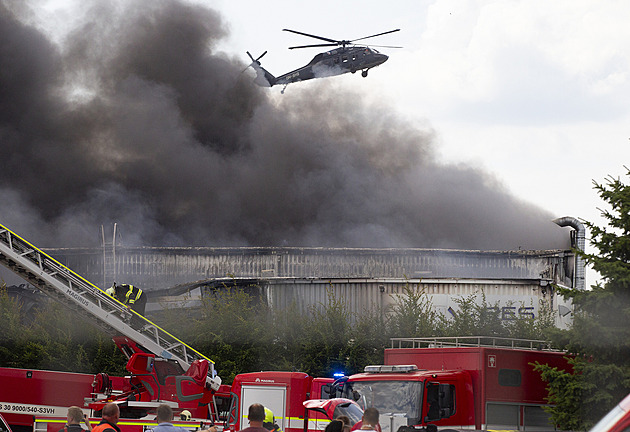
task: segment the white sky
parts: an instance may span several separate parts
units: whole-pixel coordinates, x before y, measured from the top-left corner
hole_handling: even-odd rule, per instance
[[[403,49],[379,49],[391,58],[364,78],[358,74],[327,78],[335,86],[358,89],[370,98],[388,105],[422,128],[432,127],[438,133],[436,148],[443,163],[463,163],[481,167],[498,178],[515,196],[547,209],[557,216],[573,216],[603,224],[597,209],[603,204],[592,187],[592,180],[603,182],[608,175],[619,177],[625,174],[624,165],[630,165],[630,2],[610,0],[507,0],[485,1],[469,0],[315,1],[293,2],[272,0],[190,0],[208,5],[221,13],[230,30],[230,36],[215,48],[248,61],[246,50],[257,56],[267,49],[262,65],[276,76],[302,66],[323,49],[287,50],[288,46],[315,43],[319,41],[282,31],[287,28],[336,39],[353,39],[398,28],[402,31],[369,40],[378,45],[402,45]],[[279,86],[269,89],[279,103],[300,93],[304,89],[322,84],[315,80],[289,86],[283,96]]]

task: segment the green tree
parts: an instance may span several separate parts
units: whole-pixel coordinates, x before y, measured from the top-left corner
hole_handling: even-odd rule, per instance
[[[455,298],[454,301],[458,306],[458,310],[454,311],[451,318],[443,317],[444,334],[448,336],[463,336],[467,335],[486,336],[507,336],[507,331],[499,315],[499,310],[498,303],[493,305],[489,304],[486,299],[485,293],[482,290],[480,294],[474,294],[464,297]]]
[[[3,327],[0,333],[0,365],[11,367],[20,367],[25,353],[28,351],[27,346],[30,334],[22,323],[22,319],[21,304],[15,299],[9,296],[6,289],[6,284],[0,287],[0,321]]]
[[[265,369],[273,352],[273,330],[271,316],[268,306],[261,299],[251,295],[240,288],[226,286],[203,299],[202,306],[198,313],[187,319],[180,316],[173,325],[179,337],[216,362],[219,367],[218,373],[226,383],[230,383],[236,374]],[[256,291],[257,287],[252,285],[251,290]]]
[[[327,291],[328,295],[327,303],[311,308],[311,318],[303,333],[302,353],[305,372],[315,376],[331,376],[336,372],[345,369],[345,361],[352,336],[351,323],[352,315],[344,301],[336,296],[330,287]]]
[[[407,282],[403,289],[402,295],[396,296],[391,296],[394,302],[389,319],[390,333],[396,337],[421,337],[438,336],[441,332],[440,323],[443,323],[443,318],[434,308],[431,300],[418,283],[415,287]]]
[[[584,222],[591,234],[590,243],[597,251],[593,253],[580,252],[587,261],[602,276],[602,281],[588,290],[565,289],[561,292],[572,299],[575,310],[573,326],[569,330],[555,332],[554,337],[557,342],[563,344],[568,351],[575,354],[574,367],[577,373],[567,376],[559,371],[552,372],[543,367],[539,368],[549,380],[550,399],[558,404],[550,411],[561,429],[586,430],[600,418],[630,391],[630,297],[630,186],[625,184],[618,178],[608,177],[603,184],[594,182],[594,186],[602,200],[607,203],[607,208],[599,209],[608,226],[601,227],[591,222]],[[568,417],[573,421],[563,423]]]

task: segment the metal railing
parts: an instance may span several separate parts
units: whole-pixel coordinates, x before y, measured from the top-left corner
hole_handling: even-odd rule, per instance
[[[411,338],[391,338],[391,348],[395,349],[408,348],[443,348],[466,347],[487,347],[509,349],[514,349],[544,351],[559,351],[552,348],[550,341],[488,336],[457,336],[455,337],[433,337]]]

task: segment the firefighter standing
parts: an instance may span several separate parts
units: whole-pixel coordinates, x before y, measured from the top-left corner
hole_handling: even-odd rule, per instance
[[[117,285],[115,281],[111,288],[106,290],[107,294],[113,297],[139,314],[144,316],[147,299],[146,294],[139,288],[132,285],[124,284]]]
[[[275,421],[275,418],[273,413],[269,408],[265,407],[264,406],[265,416],[263,426],[266,429],[272,432],[283,432]]]
[[[101,415],[103,420],[96,427],[92,428],[92,432],[121,432],[119,427],[117,426],[118,420],[119,422],[120,413],[118,405],[114,403],[108,403],[103,407]]]

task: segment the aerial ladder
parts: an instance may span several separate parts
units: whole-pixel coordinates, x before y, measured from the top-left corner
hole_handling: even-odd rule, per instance
[[[209,366],[205,384],[214,391],[218,390],[221,382],[214,368],[214,362],[136,312],[126,306],[30,243],[0,224],[0,263],[33,285],[46,294],[95,324],[105,332],[113,337],[123,336],[133,341],[157,357],[177,362],[185,372],[195,360],[206,360]]]

